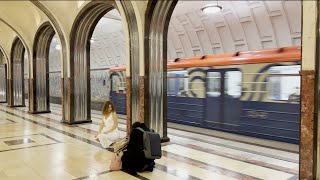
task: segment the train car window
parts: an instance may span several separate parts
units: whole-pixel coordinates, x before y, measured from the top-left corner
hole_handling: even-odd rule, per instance
[[[207,96],[214,97],[219,97],[221,94],[220,90],[221,88],[221,73],[219,72],[208,72],[207,75]]]
[[[225,95],[228,95],[234,98],[239,98],[241,95],[241,86],[242,76],[242,72],[238,71],[227,71],[225,74]]]
[[[298,65],[293,65],[291,66],[279,66],[273,67],[269,69],[268,84],[269,99],[281,101],[298,102],[300,101],[300,79],[299,72],[302,66]]]
[[[188,72],[186,71],[172,71],[167,73],[167,95],[174,96],[187,96],[188,90]]]

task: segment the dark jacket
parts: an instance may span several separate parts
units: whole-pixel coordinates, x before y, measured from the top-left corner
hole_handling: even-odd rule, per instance
[[[136,174],[136,172],[148,171],[152,171],[154,166],[155,165],[154,160],[146,158],[143,151],[143,132],[137,129],[136,128],[136,127],[140,127],[146,131],[151,131],[146,127],[144,123],[135,123],[132,130],[130,135],[130,139],[126,150],[125,150],[123,155],[122,158],[122,170],[129,172],[131,174]]]

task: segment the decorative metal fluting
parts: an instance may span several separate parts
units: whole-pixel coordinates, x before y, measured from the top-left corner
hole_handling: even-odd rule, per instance
[[[24,55],[25,49],[20,39],[16,38],[13,44],[11,52],[11,68],[12,88],[12,92],[13,106],[25,106],[24,91]]]
[[[5,62],[3,54],[2,54],[0,50],[0,102],[7,102],[7,76],[6,67],[7,69]]]
[[[113,9],[113,6],[102,2],[91,2],[88,6],[84,8],[80,14],[76,19],[75,23],[73,26],[71,34],[71,46],[70,44],[71,51],[70,76],[71,76],[70,89],[71,92],[70,95],[71,102],[70,107],[70,113],[72,113],[70,116],[70,124],[74,123],[81,122],[91,121],[91,103],[90,80],[90,40],[95,27],[99,20],[109,11]]]
[[[137,24],[137,20],[136,20],[133,7],[130,1],[121,1],[122,5],[123,5],[127,20],[128,24],[129,33],[130,41],[130,65],[131,87],[131,115],[132,123],[139,121],[140,117],[140,112],[139,108],[140,102],[140,95],[139,90],[140,86],[139,79],[140,73],[139,52],[139,37]]]
[[[62,66],[62,72],[61,76],[62,76],[61,80],[62,96],[62,103],[63,101],[62,108],[62,117],[63,121],[68,120],[70,116],[70,109],[68,108],[69,100],[70,100],[68,95],[68,71],[67,69],[68,65],[67,56],[68,58],[66,40],[60,25],[55,17],[48,8],[38,1],[29,1],[32,3],[42,11],[50,20],[55,29],[61,43],[61,50],[63,63]]]
[[[49,54],[50,44],[55,33],[54,29],[52,27],[49,23],[45,23],[39,30],[36,35],[34,44],[33,65],[34,63],[33,74],[34,83],[33,85],[35,90],[33,95],[35,99],[35,111],[38,112],[48,112],[50,111],[49,88]]]
[[[167,110],[166,111],[167,103],[167,79],[166,75],[167,69],[167,35],[170,18],[177,1],[175,0],[173,1],[152,1],[149,3],[146,15],[146,40],[145,45],[147,49],[146,51],[145,72],[146,76],[149,77],[148,84],[149,87],[147,101],[149,98],[149,114],[147,115],[146,122],[148,122],[149,127],[153,129],[160,134],[163,139],[167,139],[167,116],[166,118]]]

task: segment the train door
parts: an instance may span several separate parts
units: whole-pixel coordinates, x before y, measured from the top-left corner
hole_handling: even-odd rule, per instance
[[[237,69],[218,69],[216,70],[209,70],[207,73],[206,85],[207,83],[206,92],[206,111],[205,126],[210,127],[216,129],[230,131],[238,131],[241,109],[241,105],[240,101],[241,93],[241,79],[242,73]]]

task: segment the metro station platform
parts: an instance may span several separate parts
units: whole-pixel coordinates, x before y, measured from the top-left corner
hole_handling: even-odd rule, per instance
[[[197,128],[174,124],[169,124],[168,133],[171,142],[162,145],[163,157],[157,161],[153,172],[138,173],[135,177],[121,171],[110,171],[109,166],[112,156],[112,152],[102,148],[100,144],[93,139],[98,129],[100,118],[100,112],[92,110],[92,123],[69,126],[61,123],[61,105],[51,104],[51,114],[27,114],[28,107],[10,108],[3,103],[0,107],[0,180],[19,179],[29,180],[52,179],[78,179],[93,179],[97,180],[114,179],[143,179],[167,180],[184,179],[210,179],[214,180],[227,179],[250,179],[254,180],[263,179],[286,179],[291,180],[298,179],[299,167],[299,161],[298,146],[290,144],[269,141],[253,138]],[[121,135],[125,137],[125,119],[120,119],[119,128]]]

